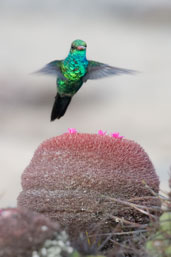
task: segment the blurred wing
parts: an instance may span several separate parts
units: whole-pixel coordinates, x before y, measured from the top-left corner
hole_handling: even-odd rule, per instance
[[[83,80],[85,82],[89,79],[98,79],[110,76],[124,74],[131,74],[135,73],[135,71],[121,68],[113,67],[103,63],[92,61],[88,61],[88,71],[84,77]]]
[[[58,78],[65,79],[61,71],[61,61],[59,60],[55,60],[51,62],[46,65],[44,65],[46,66],[34,73],[42,73],[48,75],[54,75],[58,77]]]

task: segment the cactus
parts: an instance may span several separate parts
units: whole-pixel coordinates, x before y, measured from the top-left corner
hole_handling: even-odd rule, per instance
[[[154,206],[159,204],[155,198],[153,193],[158,193],[159,187],[159,180],[152,163],[142,147],[133,141],[121,137],[118,133],[114,133],[110,136],[101,131],[97,134],[91,134],[77,133],[75,129],[70,129],[69,133],[64,134],[47,140],[40,145],[36,151],[30,163],[22,175],[22,186],[23,190],[18,197],[18,206],[26,207],[32,210],[42,213],[56,221],[73,233],[78,233],[78,231],[89,231],[90,227],[104,220],[104,231],[108,231],[116,216],[120,219],[124,218],[131,222],[147,223],[149,217],[145,214],[140,212],[124,204],[124,201],[132,201],[141,205]]]
[[[42,215],[34,213],[26,209],[20,208],[8,208],[6,209],[1,209],[0,212],[0,257],[31,257],[32,251],[41,247],[46,240],[52,238],[59,229],[59,225],[51,221],[46,217]]]

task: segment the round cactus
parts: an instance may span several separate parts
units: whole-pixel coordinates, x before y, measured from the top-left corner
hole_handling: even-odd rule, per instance
[[[28,257],[32,256],[32,251],[40,248],[47,239],[51,239],[59,229],[59,226],[51,221],[46,217],[42,215],[34,213],[31,211],[21,208],[9,208],[5,209],[1,209],[0,212],[0,257],[17,257],[21,256]]]
[[[159,189],[159,180],[154,168],[148,156],[140,145],[131,140],[123,139],[117,132],[110,136],[100,130],[98,134],[86,134],[78,133],[72,129],[67,133],[50,139],[44,142],[38,147],[29,165],[25,170],[22,176],[22,185],[23,189],[18,198],[18,206],[23,206],[44,214],[48,216],[70,230],[75,227],[82,231],[88,230],[91,225],[96,223],[105,219],[105,224],[107,224],[107,217],[112,215],[119,217],[123,217],[131,221],[143,223],[147,221],[146,215],[118,202],[113,199],[126,200],[136,198],[135,203],[144,204],[148,206],[155,205],[156,201],[152,197],[152,191],[157,193]]]

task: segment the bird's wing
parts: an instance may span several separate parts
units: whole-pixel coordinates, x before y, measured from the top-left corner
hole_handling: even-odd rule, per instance
[[[103,78],[108,76],[124,74],[131,74],[135,73],[135,71],[121,68],[113,67],[106,64],[94,61],[88,61],[88,70],[86,74],[83,79],[84,83],[85,82],[89,79],[98,79]]]
[[[41,69],[34,73],[42,73],[48,75],[54,75],[58,77],[58,78],[65,79],[61,71],[61,62],[63,61],[59,60],[55,60],[51,62],[46,65]]]

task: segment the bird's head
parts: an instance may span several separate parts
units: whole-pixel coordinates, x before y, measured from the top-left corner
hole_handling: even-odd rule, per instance
[[[72,42],[70,52],[73,53],[79,52],[82,53],[80,52],[85,53],[86,52],[86,48],[87,46],[86,42],[85,42],[81,40],[76,40]]]

